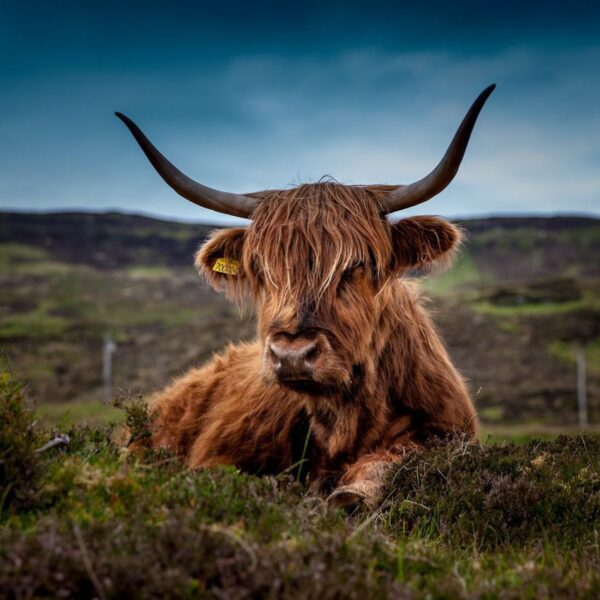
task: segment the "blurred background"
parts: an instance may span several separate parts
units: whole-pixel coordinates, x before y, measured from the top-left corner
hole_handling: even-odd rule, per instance
[[[120,414],[106,403],[113,395],[147,393],[209,357],[227,342],[253,337],[254,321],[205,287],[192,268],[193,253],[211,229],[241,221],[201,209],[176,196],[156,175],[113,112],[118,109],[136,120],[165,154],[190,175],[210,186],[241,192],[283,187],[329,175],[344,183],[404,183],[420,178],[437,163],[473,98],[492,81],[499,86],[482,112],[458,178],[444,193],[410,213],[440,214],[463,224],[469,236],[454,268],[441,276],[424,278],[423,286],[454,361],[468,378],[487,436],[519,438],[600,427],[600,10],[598,3],[436,2],[307,2],[283,5],[272,2],[66,2],[0,6],[0,353],[22,380],[42,417],[57,423],[111,420]]]

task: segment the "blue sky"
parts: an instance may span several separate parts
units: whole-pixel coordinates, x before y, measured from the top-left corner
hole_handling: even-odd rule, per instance
[[[345,183],[404,183],[420,178],[439,160],[470,103],[485,86],[494,81],[499,85],[482,113],[461,170],[450,189],[416,211],[451,216],[577,212],[600,215],[600,4],[591,2],[543,3],[511,2],[301,2],[69,2],[2,3],[0,17],[0,209],[37,210],[120,210],[183,220],[219,222],[224,219],[178,198],[156,175],[113,112],[118,109],[133,118],[168,157],[191,176],[210,186],[241,192],[286,186],[330,175]]]

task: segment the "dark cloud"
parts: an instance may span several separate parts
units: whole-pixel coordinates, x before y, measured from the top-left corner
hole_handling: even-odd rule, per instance
[[[32,210],[53,208],[126,209],[182,218],[213,218],[172,195],[155,176],[112,113],[120,109],[141,122],[162,149],[191,174],[213,185],[243,191],[315,179],[326,173],[348,182],[396,182],[420,177],[440,155],[472,98],[493,80],[499,86],[483,114],[460,177],[444,196],[431,202],[432,213],[457,214],[496,212],[576,211],[599,212],[600,181],[597,168],[600,151],[600,46],[598,42],[600,6],[596,3],[507,3],[414,3],[382,2],[277,3],[257,2],[166,3],[162,2],[38,3],[1,8],[0,21],[0,206]]]

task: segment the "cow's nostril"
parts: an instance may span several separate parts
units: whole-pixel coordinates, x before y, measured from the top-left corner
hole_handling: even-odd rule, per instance
[[[269,345],[268,355],[270,360],[276,368],[280,366],[280,359],[277,353],[276,353],[271,345]]]

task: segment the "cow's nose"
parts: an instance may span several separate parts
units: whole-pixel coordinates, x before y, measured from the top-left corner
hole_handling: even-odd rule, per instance
[[[280,339],[269,342],[269,356],[273,367],[279,378],[283,380],[306,379],[310,379],[314,367],[314,363],[320,354],[318,342],[315,340],[294,340]]]

